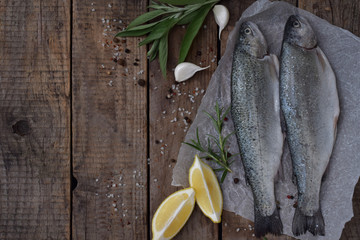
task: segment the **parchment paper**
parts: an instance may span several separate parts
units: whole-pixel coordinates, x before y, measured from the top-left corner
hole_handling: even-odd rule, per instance
[[[331,240],[340,238],[344,224],[353,217],[352,202],[353,191],[360,174],[360,127],[359,123],[360,111],[360,39],[346,30],[334,26],[310,13],[283,2],[270,2],[266,0],[259,0],[249,7],[244,13],[229,36],[226,51],[212,77],[206,93],[199,108],[197,115],[184,140],[195,139],[195,129],[199,127],[200,139],[206,139],[205,134],[216,134],[210,121],[203,112],[205,110],[213,114],[216,100],[222,106],[226,107],[230,106],[230,80],[232,57],[236,34],[241,23],[246,20],[250,20],[258,24],[268,43],[270,52],[279,56],[285,23],[288,17],[293,14],[298,14],[307,18],[316,32],[319,45],[328,58],[337,77],[337,83],[340,102],[340,117],[338,123],[338,134],[328,169],[327,176],[322,186],[321,202],[326,228],[326,237],[314,237],[308,233],[297,238],[302,239],[324,239]],[[251,189],[245,184],[243,167],[239,156],[232,166],[233,173],[229,174],[222,185],[224,200],[224,209],[240,215],[253,221],[253,201]],[[281,207],[280,211],[285,234],[292,236],[291,227],[294,211],[293,205],[296,200],[287,199],[287,195],[296,196],[296,188],[292,181],[291,162],[287,145],[285,145],[281,168],[276,188],[276,195]],[[179,153],[178,160],[173,172],[173,185],[180,186],[188,186],[188,171],[193,161],[194,156],[197,152],[186,145],[182,145]],[[229,141],[231,154],[240,152],[234,135]],[[233,131],[233,123],[230,117],[225,124],[224,135]],[[239,178],[240,182],[236,185],[232,179]]]

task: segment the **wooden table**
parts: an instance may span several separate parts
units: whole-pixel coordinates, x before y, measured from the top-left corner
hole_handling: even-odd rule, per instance
[[[144,0],[31,0],[0,0],[0,135],[0,239],[150,239],[150,227],[152,215],[163,199],[178,188],[171,186],[172,172],[180,146],[186,132],[184,117],[194,118],[205,89],[225,49],[227,36],[242,13],[254,0],[220,1],[229,8],[231,14],[230,21],[222,36],[223,41],[218,41],[217,28],[211,13],[194,43],[187,60],[196,64],[211,65],[210,69],[197,74],[191,81],[179,86],[182,92],[199,93],[192,103],[188,97],[171,94],[171,87],[175,84],[172,70],[176,65],[180,39],[185,30],[180,26],[171,33],[168,72],[168,78],[164,79],[160,73],[158,61],[148,62],[146,56],[147,47],[137,47],[143,37],[114,40],[113,36],[137,16],[147,11],[148,1]],[[214,224],[201,214],[197,206],[187,225],[175,239],[253,239],[249,226],[253,223],[231,213],[224,212],[222,224]],[[354,0],[289,0],[287,1],[311,12],[360,36],[360,1]],[[346,226],[341,239],[360,239],[360,187],[358,183],[353,200],[355,216]],[[282,236],[275,239],[290,239],[290,237]]]

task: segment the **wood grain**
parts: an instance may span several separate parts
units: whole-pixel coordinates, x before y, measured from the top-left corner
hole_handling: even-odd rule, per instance
[[[73,0],[73,59],[72,63],[73,85],[73,173],[78,182],[78,186],[73,193],[73,239],[146,239],[148,234],[147,209],[147,93],[146,87],[136,84],[141,77],[146,79],[147,71],[146,52],[144,47],[138,48],[139,38],[130,38],[114,40],[113,36],[137,16],[146,11],[146,0],[112,1],[95,0],[87,1]]]
[[[219,42],[215,22],[211,12],[192,46],[187,61],[210,68],[197,74],[183,85],[175,83],[173,73],[185,28],[179,26],[171,33],[169,41],[170,46],[167,80],[162,77],[157,60],[149,64],[146,58],[146,47],[137,47],[142,38],[125,38],[114,40],[113,35],[122,29],[137,16],[147,11],[148,0],[126,0],[116,1],[94,0],[30,0],[0,0],[0,217],[0,239],[109,239],[150,239],[151,218],[159,205],[167,196],[180,188],[171,186],[173,168],[176,162],[179,149],[188,128],[194,118],[217,62],[225,50],[227,37],[244,10],[256,0],[220,1],[230,10],[230,21]],[[225,211],[222,224],[214,224],[196,208],[189,221],[175,239],[253,239],[252,222]],[[355,0],[286,0],[327,20],[333,24],[349,30],[360,36],[360,2]],[[358,183],[353,198],[354,217],[345,226],[341,240],[354,240],[360,237],[360,183]],[[72,193],[70,180],[72,171],[77,186]],[[286,236],[276,237],[268,235],[267,239],[293,239]],[[71,155],[74,161],[71,170]]]
[[[37,0],[31,1],[14,0],[0,2],[0,153],[0,239],[70,239],[70,102],[69,98],[70,90],[70,1],[58,1],[54,0],[44,1]]]
[[[353,197],[353,206],[354,216],[350,221],[345,224],[345,227],[342,233],[341,240],[358,240],[360,235],[360,186],[360,182],[358,182],[355,188],[355,189]]]
[[[298,0],[299,7],[312,13],[324,19],[337,26],[341,27],[350,31],[356,35],[360,36],[360,1],[348,0]]]
[[[171,186],[173,166],[175,166],[178,153],[181,143],[185,137],[186,131],[194,118],[203,95],[210,80],[212,74],[216,68],[217,56],[217,28],[213,17],[210,11],[203,27],[195,39],[188,56],[186,60],[195,64],[203,66],[211,66],[207,70],[200,72],[183,84],[176,84],[172,68],[176,68],[181,40],[186,30],[180,26],[171,32],[169,42],[169,59],[167,75],[167,79],[163,78],[159,70],[159,65],[157,60],[151,63],[149,70],[150,74],[149,78],[150,84],[150,97],[149,101],[150,105],[150,180],[150,216],[152,217],[160,203],[169,195],[179,189],[175,187]],[[196,207],[188,222],[178,235],[173,239],[218,239],[218,226],[205,217],[200,210]],[[191,102],[190,96],[194,96],[194,102]],[[178,88],[181,94],[176,90]]]

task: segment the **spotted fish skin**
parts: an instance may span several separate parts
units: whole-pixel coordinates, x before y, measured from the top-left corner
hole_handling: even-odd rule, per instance
[[[317,45],[315,34],[307,20],[300,16],[293,15],[289,17],[285,29],[280,61],[280,101],[286,124],[286,138],[288,142],[298,191],[298,206],[295,212],[292,226],[294,235],[300,235],[308,231],[315,235],[325,235],[325,225],[321,210],[320,199],[320,192],[323,175],[329,162],[336,136],[336,127],[339,114],[339,103],[335,75],[325,55]]]
[[[231,80],[231,113],[234,123],[235,131],[247,180],[252,190],[254,199],[255,231],[255,235],[258,237],[264,236],[268,232],[279,236],[282,232],[282,224],[276,204],[274,189],[274,179],[278,171],[281,159],[283,143],[283,136],[280,123],[279,89],[278,72],[278,61],[275,55],[267,55],[267,44],[262,34],[256,25],[251,22],[244,22],[240,27],[238,40],[234,50]]]

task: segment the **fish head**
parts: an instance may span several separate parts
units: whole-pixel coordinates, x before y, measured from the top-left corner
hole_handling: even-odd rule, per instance
[[[317,44],[317,40],[314,32],[311,26],[307,20],[305,18],[298,15],[291,15],[288,19],[285,26],[284,37],[284,42],[287,42],[293,45],[296,45],[303,48],[310,49],[315,48]]]
[[[242,52],[244,52],[254,57],[261,58],[263,58],[267,53],[267,44],[265,39],[262,33],[256,24],[252,22],[248,21],[242,23],[239,30],[238,43],[239,46]]]

